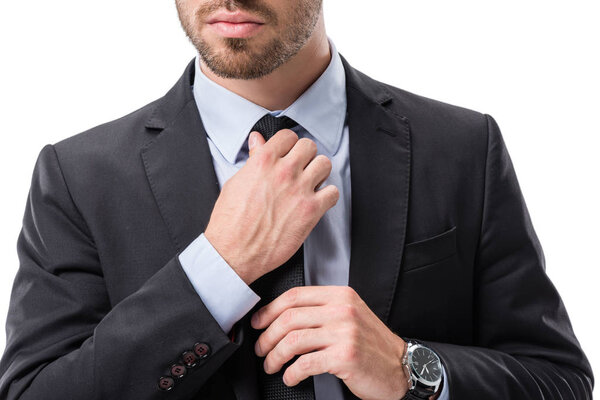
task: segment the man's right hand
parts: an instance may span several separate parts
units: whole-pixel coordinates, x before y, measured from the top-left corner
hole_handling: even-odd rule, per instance
[[[318,189],[331,172],[331,162],[325,155],[316,155],[317,147],[315,142],[307,138],[298,139],[296,133],[289,129],[282,129],[266,142],[260,133],[253,131],[250,135],[250,155],[245,165],[223,184],[204,234],[216,250],[248,285],[261,276],[283,264],[296,252],[325,212],[338,202],[339,190],[333,185]]]

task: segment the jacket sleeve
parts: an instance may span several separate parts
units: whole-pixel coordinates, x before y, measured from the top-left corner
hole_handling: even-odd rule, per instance
[[[231,341],[205,306],[184,272],[176,254],[136,291],[112,307],[103,280],[101,264],[93,240],[84,220],[72,200],[62,174],[53,144],[42,147],[35,165],[20,233],[17,240],[17,250],[20,264],[13,285],[6,324],[7,342],[0,364],[0,398],[8,400],[52,399],[188,399],[194,396],[211,376],[239,347],[241,343]],[[195,366],[186,369],[186,375],[179,379],[173,378],[174,386],[168,392],[158,388],[159,377],[170,375],[171,364],[182,362],[182,354],[187,351],[197,355]],[[194,353],[195,343],[200,343],[199,352]]]
[[[465,346],[445,343],[425,342],[440,355],[446,368],[451,399],[570,399],[577,400],[592,399],[593,377],[590,365],[575,336],[565,308],[557,291],[545,272],[545,261],[541,245],[535,232],[508,152],[496,121],[486,114],[488,128],[488,141],[481,234],[475,262],[475,316],[476,333],[474,346]]]

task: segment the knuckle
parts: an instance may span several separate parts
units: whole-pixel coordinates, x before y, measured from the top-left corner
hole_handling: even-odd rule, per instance
[[[267,329],[262,335],[261,348],[264,349],[270,347],[271,342],[272,344],[272,340],[271,336],[273,335],[273,329]]]
[[[301,337],[302,337],[301,331],[294,330],[294,331],[289,332],[286,336],[286,342],[290,347],[294,347],[301,341]]]
[[[339,199],[340,195],[339,190],[336,186],[333,186],[332,190],[331,188],[331,195],[330,197],[331,203],[336,204]]]
[[[321,154],[316,157],[317,158],[319,158],[319,162],[322,163],[324,168],[328,170],[331,170],[332,168],[332,163],[330,159],[326,156],[322,154]]]
[[[338,202],[340,195],[339,189],[334,185],[330,184],[323,188],[321,188],[316,192],[323,192],[324,195],[322,200],[324,205],[328,209],[334,206]]]
[[[339,199],[339,193],[337,189],[333,189],[329,191],[331,192],[324,200],[324,202],[328,208],[330,208],[334,207],[337,203]]]
[[[288,304],[292,306],[295,305],[299,295],[298,291],[299,291],[298,287],[293,287],[286,292],[287,302]]]
[[[293,130],[285,128],[277,132],[282,132],[286,135],[293,139],[298,140],[298,135]]]
[[[258,337],[260,338],[256,341],[259,345],[261,349],[265,349],[266,347],[267,342],[263,334],[263,337]]]
[[[310,152],[314,153],[317,151],[317,147],[316,143],[312,140],[308,138],[302,138],[298,141],[302,141],[303,143],[301,144],[305,145]]]
[[[310,143],[308,142],[312,142],[309,138],[303,137],[304,138],[300,138],[297,143],[298,145],[309,146],[310,146]]]
[[[300,356],[297,361],[298,363],[298,368],[303,371],[307,371],[311,369],[314,363],[312,357],[304,356]]]
[[[341,314],[347,318],[352,319],[357,315],[357,311],[354,305],[349,303],[347,303],[341,306]]]
[[[357,348],[360,342],[360,331],[359,327],[355,324],[350,324],[350,325],[347,331],[347,338],[348,342],[352,348]]]
[[[289,181],[293,178],[294,174],[294,166],[292,161],[282,161],[277,169],[276,177],[278,183],[283,183]]]
[[[250,159],[254,159],[257,164],[262,167],[269,166],[274,158],[275,154],[273,150],[272,149],[265,146],[258,151],[254,153],[252,158]]]
[[[281,318],[281,323],[284,325],[290,325],[290,324],[295,316],[295,311],[292,309],[287,309],[282,313]]]
[[[331,317],[338,319],[343,312],[343,305],[339,304],[331,304],[329,307]]]
[[[275,155],[275,149],[272,147],[274,146],[263,146],[257,154],[261,154],[264,157],[269,159]]]
[[[295,155],[288,154],[287,156],[282,159],[282,161],[291,171],[295,173],[300,167],[300,163],[298,157]]]
[[[276,363],[285,359],[285,351],[282,345],[278,343],[268,355],[269,356],[271,356],[270,362],[272,366]]]
[[[314,199],[310,198],[306,198],[301,204],[302,212],[304,216],[309,218],[316,214],[318,210],[318,205],[317,203]]]
[[[285,335],[286,331],[286,327],[291,319],[291,317],[288,317],[286,312],[283,312],[280,316],[273,321],[272,326],[272,334],[271,338],[274,344]]]
[[[346,345],[343,350],[342,355],[343,361],[349,363],[353,363],[357,361],[358,357],[358,352],[356,346],[352,345]]]
[[[264,360],[263,363],[266,364],[264,365],[269,367],[272,366],[275,362],[275,360],[274,359],[278,350],[276,345],[276,347],[266,355]]]
[[[353,301],[355,298],[357,294],[354,288],[353,288],[349,286],[343,286],[342,288],[345,298],[349,300],[349,301]]]
[[[269,354],[265,357],[264,364],[273,373],[276,367],[276,366],[280,364],[280,360],[278,356],[278,350],[276,346]]]

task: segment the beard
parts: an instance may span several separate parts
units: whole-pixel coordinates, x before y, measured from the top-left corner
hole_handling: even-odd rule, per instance
[[[322,4],[322,0],[310,0],[289,2],[294,5],[282,16],[277,15],[274,11],[258,1],[217,0],[202,5],[195,10],[191,10],[183,3],[187,0],[175,0],[181,24],[187,36],[208,68],[217,76],[230,79],[255,79],[267,75],[291,58],[304,46],[312,34],[319,17]],[[238,9],[252,13],[264,19],[265,23],[277,29],[280,34],[270,39],[259,48],[252,42],[255,38],[232,38],[224,37],[219,39],[223,46],[216,46],[206,41],[200,33],[202,25],[209,15],[215,11],[224,8],[231,11]],[[239,8],[238,3],[244,6]]]

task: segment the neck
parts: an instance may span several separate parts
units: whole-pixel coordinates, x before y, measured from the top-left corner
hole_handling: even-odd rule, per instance
[[[203,73],[211,80],[233,92],[271,111],[278,110],[283,110],[293,103],[304,91],[314,83],[327,67],[331,59],[331,55],[327,38],[324,27],[322,13],[312,36],[299,52],[269,74],[260,78],[248,80],[223,78],[216,75],[200,60],[200,66]]]

